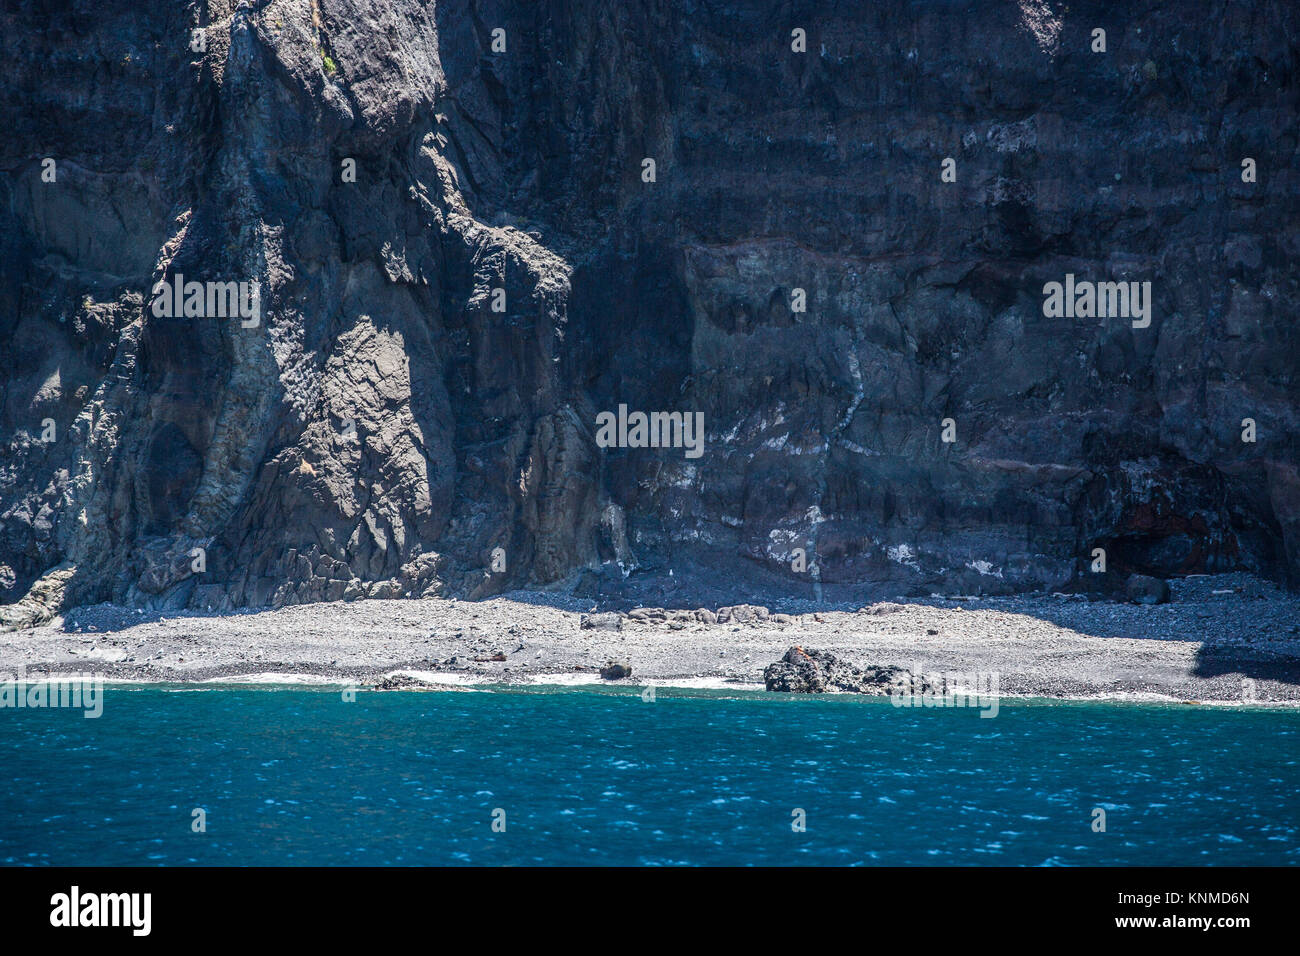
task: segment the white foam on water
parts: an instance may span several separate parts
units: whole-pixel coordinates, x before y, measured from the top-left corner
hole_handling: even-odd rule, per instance
[[[230,675],[210,678],[197,682],[205,684],[299,684],[332,685],[356,683],[337,676],[297,673],[271,672],[261,672],[252,674]]]

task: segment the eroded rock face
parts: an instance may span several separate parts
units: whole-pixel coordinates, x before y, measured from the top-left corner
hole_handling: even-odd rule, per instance
[[[1054,587],[1085,573],[1100,546],[1114,575],[1250,569],[1295,582],[1300,574],[1300,329],[1295,321],[1298,206],[1296,5],[1211,3],[1193,21],[1163,5],[1070,14],[1045,5],[874,4],[867,10],[805,0],[777,15],[753,0],[651,4],[281,0],[146,6],[121,0],[74,0],[55,9],[23,3],[0,12],[0,101],[10,126],[0,148],[0,598],[17,624],[89,599],[211,608],[436,593],[482,596],[518,586],[571,583],[604,596],[650,582],[657,598],[721,605],[775,591],[843,598]],[[678,448],[599,448],[595,416],[619,408],[704,413],[706,439],[699,459]],[[181,275],[197,281],[259,281],[261,321],[158,317],[150,307],[155,283]],[[1066,278],[1152,282],[1151,320],[1045,317],[1042,288]],[[1093,27],[1107,29],[1107,53],[1090,51]],[[790,50],[792,27],[807,30],[807,53]],[[1242,158],[1257,161],[1258,181],[1242,182]],[[955,159],[956,182],[941,180],[943,158]]]

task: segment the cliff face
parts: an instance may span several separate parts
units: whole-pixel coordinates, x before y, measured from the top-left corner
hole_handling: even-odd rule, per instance
[[[0,99],[9,128],[0,149],[0,617],[15,625],[91,599],[212,608],[369,596],[485,593],[558,582],[595,596],[641,585],[670,601],[714,588],[832,597],[1057,587],[1134,570],[1164,575],[1239,568],[1300,580],[1300,331],[1297,327],[1299,10],[1292,2],[1228,3],[882,2],[715,0],[526,3],[413,0],[272,0],[256,3],[18,2],[0,13]],[[704,414],[704,452],[598,445],[597,415],[619,409]],[[1044,315],[1044,284],[1074,280],[1150,283],[1150,318]],[[158,316],[155,286],[182,281],[259,283],[257,317]],[[1110,575],[1089,575],[1095,547],[1105,548]]]

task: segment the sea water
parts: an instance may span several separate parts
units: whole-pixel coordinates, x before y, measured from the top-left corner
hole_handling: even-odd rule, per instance
[[[0,863],[67,865],[533,865],[919,865],[1300,864],[1300,711],[1292,709],[1003,700],[996,719],[980,719],[978,709],[901,709],[882,698],[818,697],[659,688],[649,701],[635,688],[507,688],[430,692],[345,692],[338,687],[108,685],[98,720],[71,709],[0,711]]]

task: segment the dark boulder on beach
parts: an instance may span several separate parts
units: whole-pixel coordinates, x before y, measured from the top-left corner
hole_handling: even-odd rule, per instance
[[[628,677],[632,674],[632,669],[631,665],[625,662],[611,662],[600,669],[600,675],[602,679],[609,680],[620,680]]]
[[[1165,580],[1147,575],[1133,574],[1127,580],[1125,590],[1128,600],[1134,603],[1151,605],[1165,603],[1170,599],[1169,585]]]

